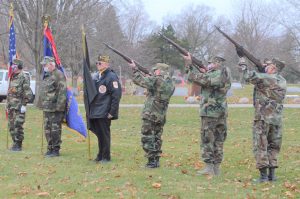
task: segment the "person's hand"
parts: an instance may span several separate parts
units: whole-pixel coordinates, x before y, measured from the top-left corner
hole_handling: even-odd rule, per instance
[[[185,66],[187,67],[191,65],[192,63],[192,59],[190,54],[189,52],[187,56],[183,55],[182,55],[185,61]]]
[[[21,113],[25,113],[26,111],[26,106],[23,106],[22,104],[20,111]]]
[[[112,119],[114,117],[110,114],[108,114],[107,118],[110,119]]]
[[[136,64],[135,64],[134,60],[131,60],[131,63],[127,64],[132,68],[130,69],[135,69],[136,68]]]

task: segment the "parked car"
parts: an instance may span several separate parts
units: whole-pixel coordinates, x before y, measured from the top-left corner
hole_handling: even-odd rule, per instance
[[[2,102],[5,98],[6,100],[8,88],[8,70],[2,69],[0,69],[0,102]],[[27,74],[30,80],[30,87],[33,93],[33,98],[31,102],[33,102],[35,95],[35,89],[36,81],[34,80],[32,80],[32,78],[29,72],[25,71],[23,71],[25,74],[26,76]]]

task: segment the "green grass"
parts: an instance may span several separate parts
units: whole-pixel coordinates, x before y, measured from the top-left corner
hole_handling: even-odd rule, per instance
[[[253,85],[249,84],[250,85],[246,85],[241,89],[236,89],[232,90],[233,94],[231,96],[227,97],[227,100],[229,104],[233,104],[238,103],[239,99],[245,97],[249,98],[249,104],[252,104],[253,98]],[[123,104],[143,104],[145,99],[145,96],[128,95],[124,94],[123,95],[120,102]],[[170,101],[171,104],[186,104],[184,97],[185,96],[172,96],[171,100]],[[77,100],[79,103],[83,103],[83,97],[81,92],[81,95],[77,96]],[[285,103],[293,103],[293,99],[287,99],[286,98]],[[296,84],[290,84],[287,86],[294,87],[300,87],[300,85]],[[299,95],[299,93],[287,93],[290,95]]]
[[[167,198],[281,198],[300,198],[300,147],[299,142],[300,138],[299,109],[284,109],[284,128],[282,150],[279,157],[280,168],[277,173],[279,179],[276,183],[255,184],[251,181],[258,176],[252,152],[252,141],[251,128],[253,113],[253,108],[242,108],[230,109],[228,121],[228,134],[224,149],[225,156],[222,166],[222,173],[220,177],[212,178],[195,175],[197,170],[202,168],[203,164],[199,156],[199,123],[198,110],[194,108],[170,108],[163,134],[163,158],[161,158],[161,167],[157,169],[144,169],[145,160],[143,151],[140,145],[140,108],[121,108],[120,113],[120,119],[112,122],[112,162],[104,165],[97,164],[88,160],[87,143],[65,129],[63,131],[61,157],[55,158],[44,158],[41,154],[42,113],[33,107],[29,107],[25,125],[24,151],[20,152],[11,152],[6,149],[6,121],[3,114],[0,115],[0,125],[1,129],[0,140],[0,198],[39,198],[38,194],[49,194],[48,198]],[[97,152],[96,136],[91,135],[91,149],[93,159]],[[162,186],[158,188],[152,187],[154,183],[158,183]],[[0,106],[0,112],[4,113],[4,106]]]

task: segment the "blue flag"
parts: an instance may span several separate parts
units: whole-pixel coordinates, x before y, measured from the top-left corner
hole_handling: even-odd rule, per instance
[[[73,94],[71,90],[67,89],[67,93],[66,94],[67,98],[66,111],[65,118],[68,126],[72,132],[76,132],[86,138],[87,136],[87,131],[82,117],[80,114],[77,101]],[[61,64],[60,59],[57,52],[53,37],[50,28],[46,25],[44,31],[44,56],[49,56],[54,57],[57,67],[65,75],[64,69],[62,65]]]
[[[13,23],[14,17],[12,12],[10,13],[9,22],[9,59],[8,74],[9,78],[11,76],[12,72],[11,66],[13,61],[16,57],[16,41],[15,34],[14,21]]]
[[[86,138],[87,136],[87,132],[82,116],[81,116],[79,111],[78,104],[75,97],[73,96],[72,91],[68,89],[67,92],[67,107],[66,118],[67,126],[73,130]]]

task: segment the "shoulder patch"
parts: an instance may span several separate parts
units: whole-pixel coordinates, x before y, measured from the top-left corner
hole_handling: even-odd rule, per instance
[[[105,93],[107,89],[105,85],[100,85],[99,87],[99,91],[101,94]]]
[[[117,89],[118,87],[118,82],[117,81],[113,81],[113,87]]]

